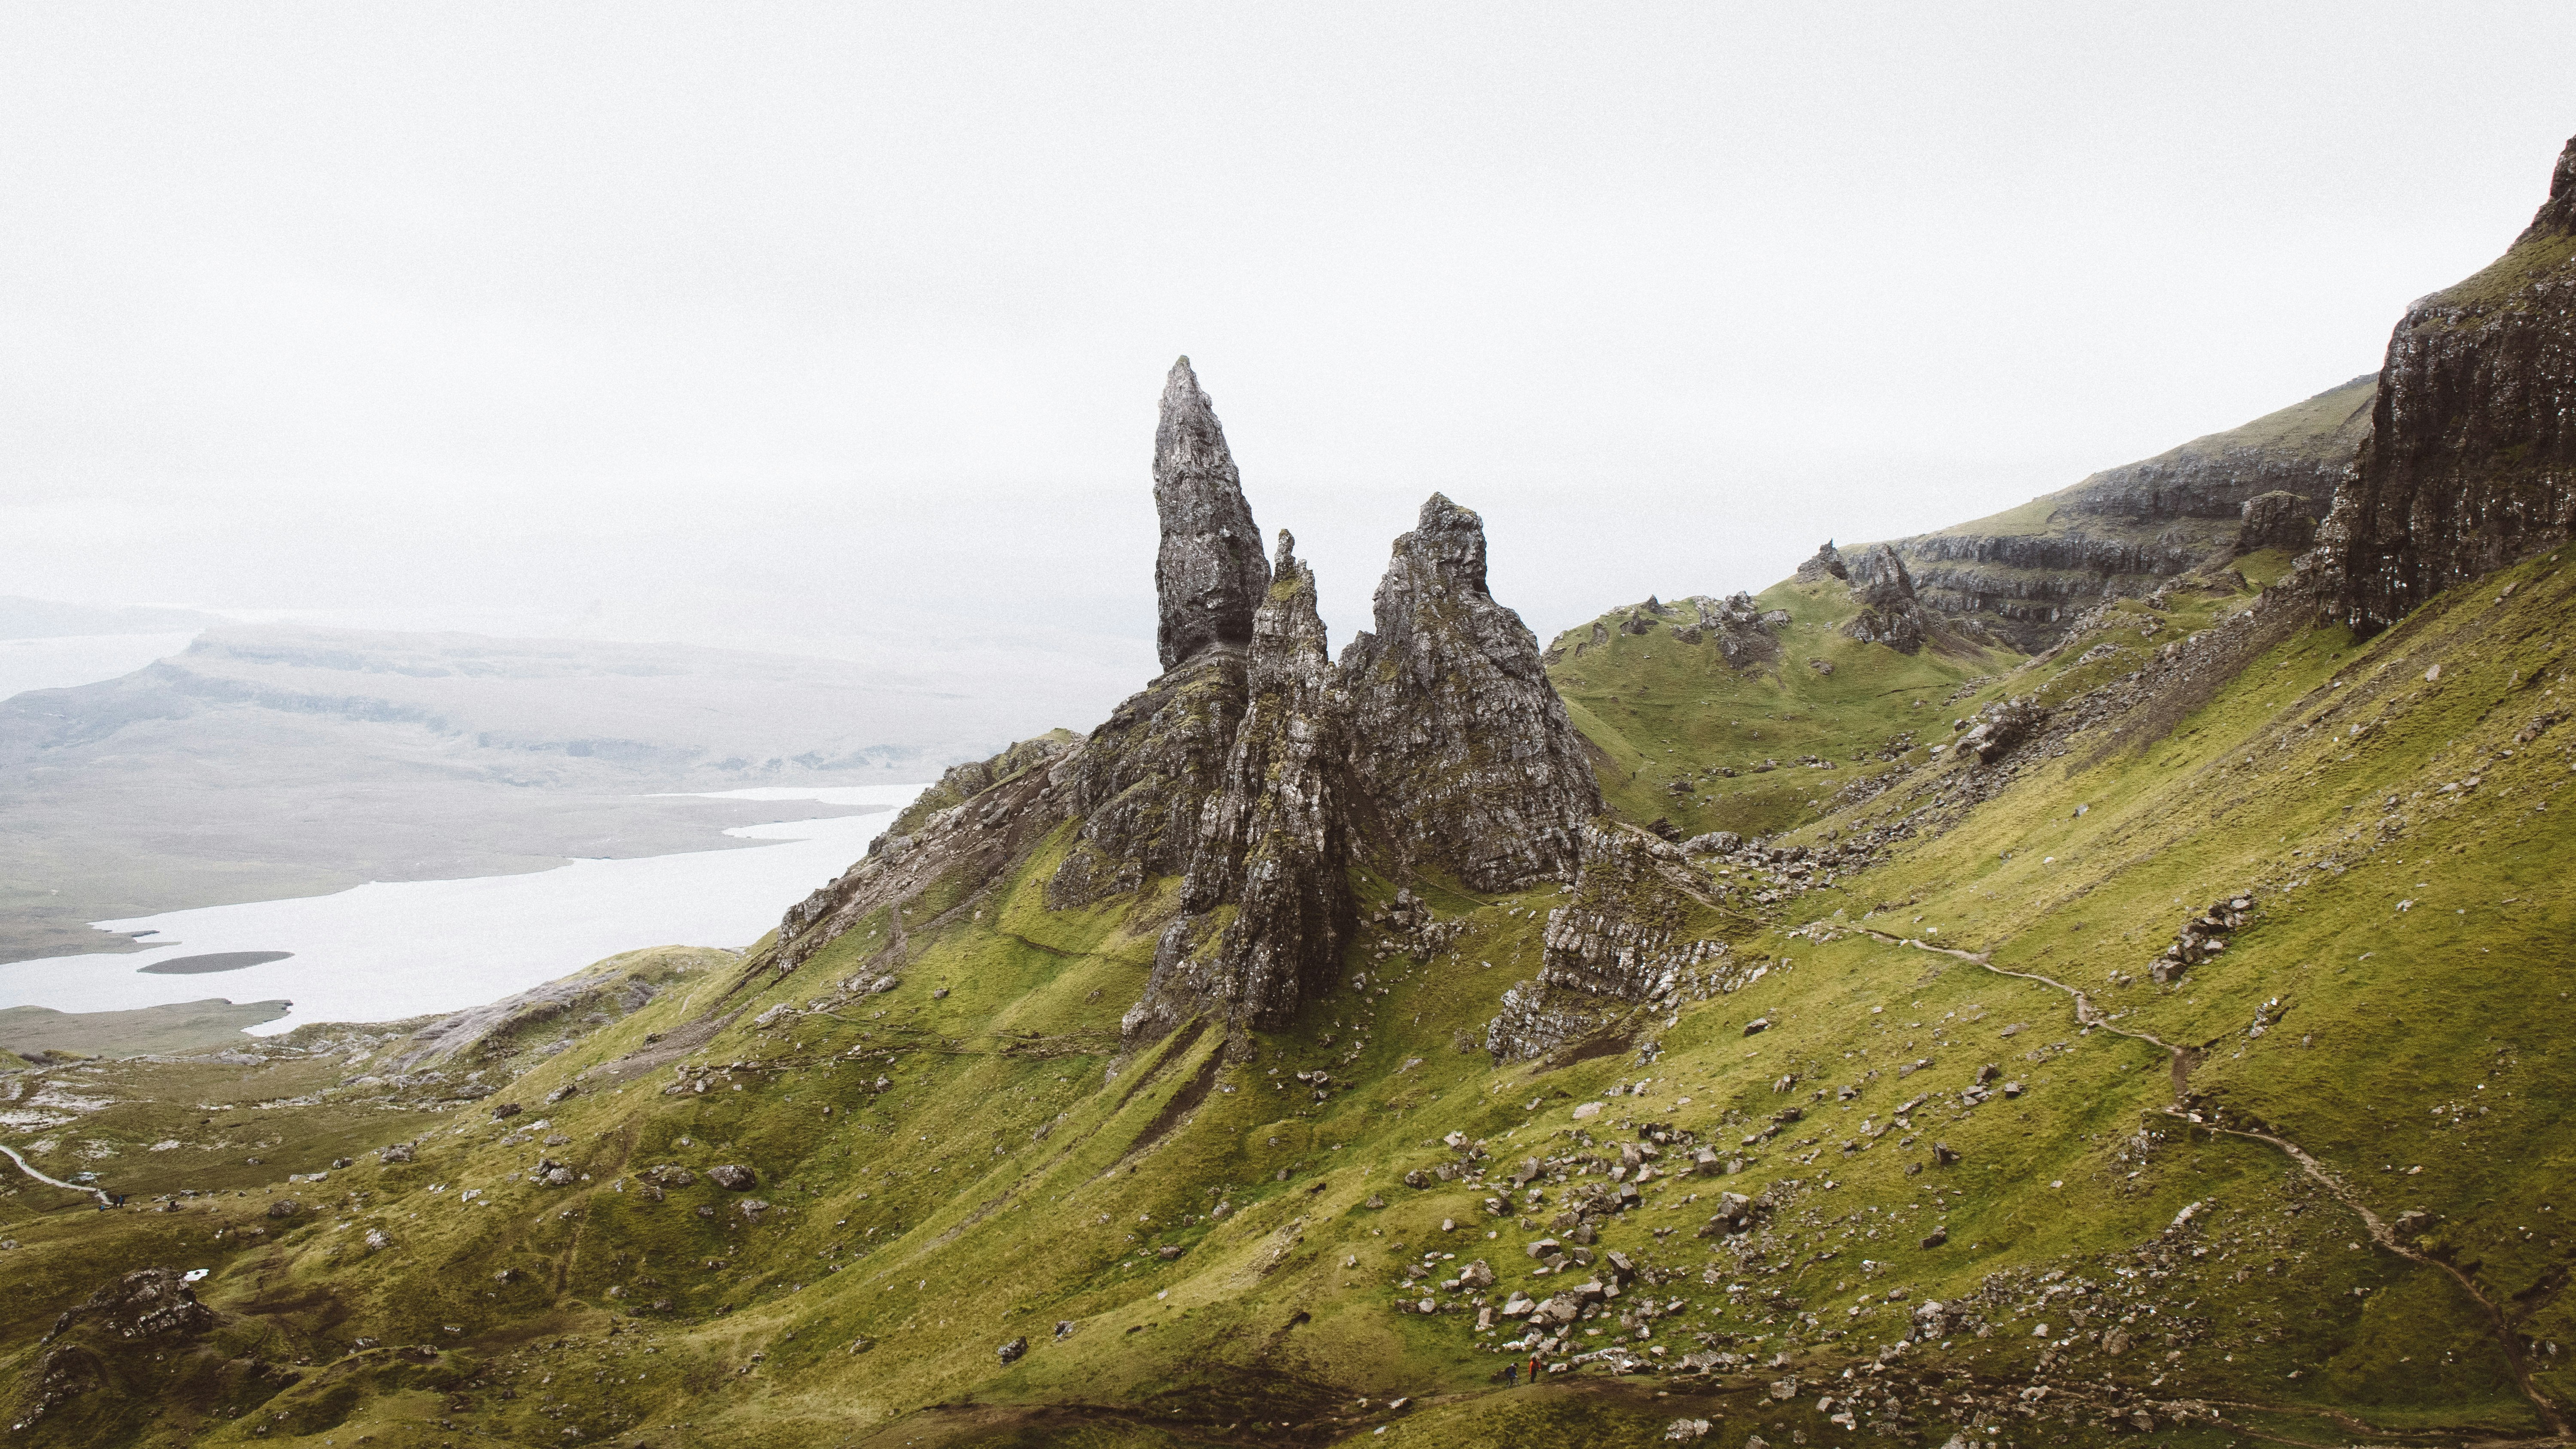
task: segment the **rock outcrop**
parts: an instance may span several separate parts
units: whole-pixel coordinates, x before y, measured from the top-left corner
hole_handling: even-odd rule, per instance
[[[2554,170],[2548,199],[2504,256],[2477,275],[2411,305],[2390,338],[2370,439],[2353,482],[2338,497],[2321,539],[2331,611],[2365,633],[2392,624],[2435,593],[2567,537],[2576,523],[2576,140],[2571,140]]]
[[[1580,834],[1580,871],[1571,902],[1549,912],[1539,976],[1505,991],[1501,1013],[1488,1024],[1486,1047],[1499,1060],[1524,1060],[1609,1028],[1636,1006],[1732,989],[1727,945],[1715,935],[1721,914],[1678,848],[1633,828],[1603,820],[1586,823]]]
[[[2279,489],[2258,495],[2244,502],[2235,552],[2242,554],[2264,549],[2279,549],[2303,554],[2315,541],[2319,520],[2311,499]]]
[[[1293,556],[1293,538],[1283,529],[1268,596],[1256,614],[1248,661],[1249,702],[1226,758],[1220,785],[1203,805],[1178,919],[1163,932],[1145,995],[1123,1021],[1126,1036],[1159,1035],[1195,1012],[1210,1011],[1253,1025],[1274,1025],[1290,1016],[1309,990],[1332,979],[1356,913],[1348,882],[1340,707],[1312,570]]]
[[[1834,543],[1829,539],[1819,549],[1817,553],[1801,563],[1792,576],[1795,581],[1801,583],[1816,583],[1826,578],[1849,579],[1847,567]]]
[[[1853,595],[1863,610],[1844,626],[1843,633],[1861,642],[1883,644],[1907,655],[1919,651],[1929,636],[1929,625],[1919,603],[1912,580],[1899,554],[1886,544],[1868,546],[1844,564]]]
[[[1275,571],[1251,544],[1251,515],[1214,414],[1184,358],[1165,391],[1153,476],[1163,537],[1157,570],[1163,673],[1085,738],[1062,731],[949,772],[855,867],[790,910],[749,971],[793,972],[862,925],[872,954],[843,959],[837,999],[896,987],[913,932],[960,918],[1040,842],[1073,821],[1072,840],[1044,892],[1049,907],[1066,910],[1134,894],[1157,878],[1181,877],[1175,916],[1161,931],[1147,988],[1123,1022],[1131,1046],[1193,1018],[1214,1016],[1232,1027],[1278,1025],[1333,982],[1358,914],[1348,875],[1364,849],[1392,871],[1444,869],[1479,891],[1575,874],[1581,824],[1602,807],[1588,758],[1519,618],[1486,591],[1486,545],[1478,515],[1435,494],[1400,540],[1376,598],[1376,624],[1334,663],[1317,609],[1315,579],[1282,531]],[[1725,629],[1762,632],[1747,598],[1719,610]],[[942,902],[936,917],[907,921],[907,910],[926,897]]]
[[[1269,572],[1222,428],[1185,355],[1171,368],[1161,403],[1153,466],[1154,494],[1162,532],[1155,570],[1159,604],[1158,649],[1166,672],[1215,645],[1245,646],[1251,639],[1254,615],[1268,588]]]
[[[1344,650],[1339,667],[1351,700],[1349,731],[1353,772],[1402,864],[1445,867],[1474,890],[1502,891],[1539,877],[1569,877],[1577,863],[1579,824],[1601,809],[1598,787],[1584,749],[1543,669],[1536,640],[1516,613],[1493,600],[1486,585],[1486,544],[1479,516],[1436,493],[1423,506],[1415,529],[1399,537],[1374,602],[1375,632],[1363,632]]]
[[[2097,473],[2067,489],[1986,519],[1895,541],[1928,616],[1945,619],[2035,653],[2062,639],[2080,614],[2111,597],[2142,596],[2174,578],[2233,556],[2243,532],[2245,505],[2256,496],[2277,491],[2296,496],[2310,519],[2319,518],[2370,434],[2378,376],[2371,373],[2240,427],[2194,440],[2150,459]]]
[[[1133,890],[1154,876],[1183,874],[1192,862],[1199,814],[1216,787],[1246,704],[1245,654],[1227,647],[1206,650],[1122,703],[1064,766],[1067,808],[1084,820],[1078,840],[1050,882],[1048,903],[1059,908],[1090,903],[1110,894]]]

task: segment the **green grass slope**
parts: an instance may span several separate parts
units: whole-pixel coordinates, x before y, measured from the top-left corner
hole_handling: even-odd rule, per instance
[[[1577,727],[1597,747],[1596,769],[1607,803],[1642,823],[1662,818],[1686,836],[1715,830],[1765,835],[1815,815],[1814,805],[1858,778],[1882,772],[1911,749],[1916,759],[1949,735],[1951,722],[2022,656],[1957,640],[1910,655],[1854,641],[1839,631],[1859,610],[1841,580],[1813,584],[1782,582],[1756,598],[1761,609],[1787,611],[1791,622],[1776,631],[1778,657],[1753,669],[1737,670],[1710,641],[1687,643],[1665,623],[1639,635],[1618,628],[1637,608],[1621,607],[1562,634],[1550,647],[1550,676]],[[1684,623],[1689,611],[1677,609],[1668,624]]]
[[[2231,584],[2118,610],[2047,658],[1884,651],[1840,639],[1830,597],[1772,592],[1794,614],[1775,673],[1732,675],[1668,637],[1625,636],[1556,667],[1623,813],[1812,844],[1879,831],[1886,863],[1759,904],[1712,873],[1717,929],[1749,984],[1536,1062],[1495,1064],[1481,1047],[1502,990],[1535,974],[1554,885],[1497,897],[1411,880],[1443,926],[1427,939],[1384,912],[1400,883],[1367,877],[1343,988],[1232,1058],[1211,1029],[1119,1054],[1116,1021],[1141,990],[1172,885],[1077,912],[1044,907],[1062,833],[997,881],[956,880],[907,915],[900,987],[848,998],[832,989],[882,950],[887,922],[866,922],[783,978],[752,962],[709,962],[636,1010],[527,1052],[498,1097],[407,1105],[362,1081],[367,1044],[327,1045],[247,1106],[200,1061],[118,1063],[148,1106],[228,1099],[275,1125],[263,1167],[140,1150],[160,1121],[62,1126],[110,1146],[101,1175],[136,1198],[114,1213],[18,1178],[0,1208],[11,1294],[0,1327],[22,1444],[252,1444],[1648,1444],[1706,1422],[1705,1444],[2228,1443],[2543,1437],[2570,1393],[2559,1107],[2570,896],[2564,638],[2576,584],[2551,556],[2457,591],[2361,646],[2336,629],[2295,629],[2204,693],[2056,741],[2008,780],[1932,748],[1975,705],[2005,695],[2063,702],[2247,606]],[[126,1342],[63,1310],[118,1273],[206,1266],[207,1331]],[[1573,1325],[1536,1388],[1498,1382],[1520,1321],[1478,1313],[1603,1274],[1616,1251],[1636,1275]],[[2224,952],[2159,987],[2146,966],[2193,914],[2238,893],[2254,902]],[[12,1073],[21,1097],[75,1094],[81,1066]],[[354,1152],[358,1114],[383,1113],[371,1141],[417,1141],[408,1163]],[[1624,1187],[1637,1197],[1583,1238],[1573,1214]],[[1741,1234],[1711,1227],[1727,1192],[1751,1199]],[[1895,760],[1849,758],[1913,731]],[[318,1185],[278,1179],[353,1156]]]

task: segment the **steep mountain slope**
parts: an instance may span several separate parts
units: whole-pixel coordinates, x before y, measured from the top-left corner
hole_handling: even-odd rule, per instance
[[[2193,440],[2150,459],[2112,469],[2003,513],[1895,542],[1927,607],[2018,648],[2037,651],[2060,641],[2076,616],[2110,596],[2142,596],[2170,578],[2228,560],[2243,546],[2305,548],[2371,430],[2378,375],[2371,373],[2239,427]]]
[[[17,1295],[0,1305],[17,1436],[50,1443],[1316,1444],[1863,1444],[2559,1442],[2576,1390],[2559,1185],[2575,837],[2554,821],[2576,764],[2567,640],[2576,569],[2547,543],[2368,632],[2350,627],[2331,559],[2202,574],[2088,610],[2056,649],[2016,662],[1933,628],[1906,654],[1887,572],[1837,556],[1765,598],[1645,605],[1539,653],[1470,570],[1469,513],[1438,497],[1397,550],[1377,633],[1422,641],[1427,668],[1384,678],[1358,645],[1326,665],[1307,572],[1283,541],[1240,641],[1218,628],[1083,742],[1021,745],[802,904],[749,953],[644,953],[475,1020],[303,1032],[235,1060],[43,1065],[9,1075],[10,1110],[44,1117],[40,1170],[171,1199],[107,1212],[42,1183],[0,1198]],[[1454,759],[1485,781],[1479,818],[1567,832],[1554,867],[1495,881],[1496,842],[1408,828],[1373,754]],[[1889,757],[1804,777],[1837,788],[1772,801],[1743,769],[1755,704],[1815,753],[1877,741]],[[1770,833],[1653,831],[1679,780]],[[1560,729],[1584,730],[1610,797],[1597,815],[1564,765]],[[383,1112],[385,1150],[329,1167],[362,1113]],[[1239,502],[1184,493],[1162,512],[1168,537]]]

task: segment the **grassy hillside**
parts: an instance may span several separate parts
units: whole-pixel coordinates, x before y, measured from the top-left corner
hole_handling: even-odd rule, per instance
[[[1606,801],[1641,823],[1664,817],[1685,836],[1720,830],[1767,834],[1814,815],[1813,806],[1855,780],[1887,771],[1891,756],[1928,759],[1928,747],[1946,740],[1951,722],[2022,656],[1963,642],[1909,656],[1854,641],[1838,631],[1859,609],[1841,580],[1781,583],[1757,597],[1761,609],[1788,611],[1791,622],[1777,631],[1779,657],[1763,667],[1739,672],[1711,642],[1687,643],[1662,622],[1644,635],[1618,629],[1640,606],[1613,609],[1594,622],[1566,631],[1551,648],[1551,676],[1579,729],[1601,752],[1595,763]],[[1691,617],[1686,606],[1670,617],[1673,625]]]
[[[1795,614],[1775,670],[1738,676],[1666,635],[1622,635],[1556,667],[1620,812],[1813,844],[1878,831],[1887,863],[1755,906],[1733,893],[1721,931],[1752,983],[1541,1061],[1497,1066],[1480,1046],[1503,989],[1534,974],[1554,885],[1498,897],[1412,880],[1445,929],[1431,945],[1382,913],[1399,883],[1368,877],[1344,988],[1233,1058],[1197,1029],[1121,1057],[1115,1027],[1142,987],[1172,885],[1079,912],[1043,906],[1061,835],[980,892],[963,880],[908,915],[899,987],[851,996],[894,924],[869,921],[784,978],[727,957],[692,963],[640,1010],[519,1045],[472,1102],[373,1075],[387,1042],[313,1034],[234,1067],[195,1059],[14,1073],[12,1103],[54,1102],[39,1167],[86,1167],[133,1200],[113,1213],[19,1177],[0,1204],[10,1282],[0,1345],[17,1392],[20,1443],[427,1444],[1647,1444],[1706,1420],[1705,1444],[2072,1443],[2140,1435],[2182,1445],[2542,1436],[2571,1383],[2558,1214],[2563,942],[2576,922],[2557,793],[2570,776],[2563,635],[2576,584],[2551,556],[2453,593],[2365,646],[2332,629],[2293,629],[2218,688],[2054,741],[2000,774],[1947,750],[1951,722],[2004,695],[2068,701],[2249,603],[2232,584],[2117,609],[2044,661],[1934,651],[1909,659],[1834,635],[1835,589],[1766,595]],[[133,1342],[58,1314],[122,1272],[206,1266],[204,1334]],[[1522,1320],[1478,1311],[1617,1276],[1614,1250],[1636,1273],[1566,1332],[1538,1388],[1498,1383]],[[2223,951],[2159,987],[2147,967],[2191,917],[2240,894],[2251,902]],[[1655,1171],[1582,1242],[1582,1204],[1635,1182],[1624,1147]],[[355,1148],[417,1140],[409,1163]],[[1851,758],[1912,731],[1895,760]]]

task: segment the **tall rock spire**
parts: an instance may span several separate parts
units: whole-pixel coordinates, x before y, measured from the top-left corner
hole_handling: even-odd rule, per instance
[[[1154,494],[1162,533],[1155,571],[1159,603],[1158,645],[1162,668],[1170,670],[1214,645],[1247,646],[1252,639],[1253,617],[1268,587],[1270,575],[1236,468],[1209,398],[1201,391],[1187,356],[1173,364],[1161,401],[1153,468]]]
[[[1340,711],[1313,571],[1294,557],[1292,537],[1282,530],[1275,573],[1254,621],[1248,660],[1249,701],[1226,758],[1222,779],[1201,810],[1193,859],[1181,895],[1182,915],[1162,934],[1146,992],[1122,1023],[1130,1041],[1158,1035],[1200,1011],[1263,1027],[1282,1023],[1310,993],[1329,986],[1356,913],[1348,882]]]
[[[1357,635],[1339,663],[1351,704],[1348,729],[1353,770],[1406,861],[1444,866],[1474,890],[1503,890],[1540,876],[1569,878],[1578,864],[1580,827],[1603,807],[1592,768],[1564,707],[1545,675],[1536,640],[1516,613],[1493,600],[1486,586],[1486,543],[1479,516],[1436,493],[1423,505],[1416,529],[1399,537],[1374,602],[1375,632]]]

